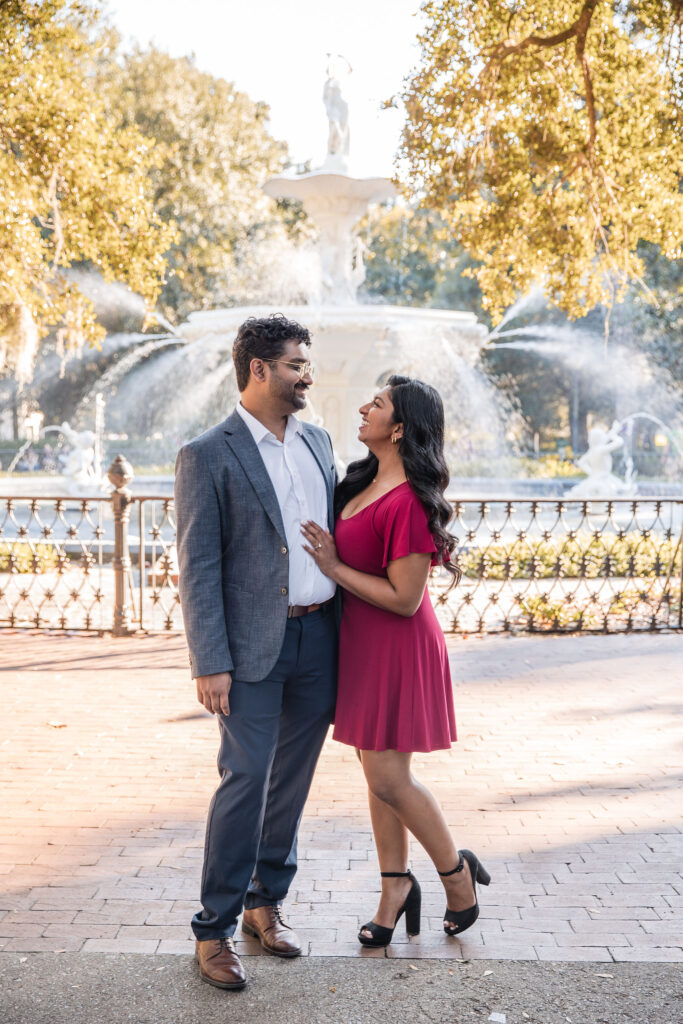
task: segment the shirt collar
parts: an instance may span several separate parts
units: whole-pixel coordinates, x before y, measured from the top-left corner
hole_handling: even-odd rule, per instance
[[[259,445],[265,440],[270,440],[280,443],[274,434],[259,420],[246,410],[240,402],[236,407],[236,411],[245,423],[253,437],[256,444]],[[302,435],[303,431],[302,423],[295,415],[289,414],[285,435],[285,443],[293,439],[296,434]]]

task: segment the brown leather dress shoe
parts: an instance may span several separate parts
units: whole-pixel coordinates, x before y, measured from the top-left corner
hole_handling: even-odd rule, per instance
[[[246,976],[239,956],[236,951],[233,938],[225,938],[196,941],[196,957],[199,963],[202,980],[216,987],[224,989],[242,989],[246,984]]]
[[[277,905],[269,905],[244,910],[242,921],[242,931],[259,939],[263,948],[277,956],[287,958],[297,957],[301,954],[301,944],[294,930],[284,922],[281,915],[281,908]]]

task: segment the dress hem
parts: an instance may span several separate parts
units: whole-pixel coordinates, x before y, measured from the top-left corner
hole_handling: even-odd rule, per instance
[[[332,739],[338,742],[355,748],[361,750],[368,750],[380,752],[389,750],[402,753],[429,753],[442,750],[451,750],[454,744],[457,743],[457,738],[453,739],[446,745],[439,745],[428,747],[418,747],[412,746],[408,748],[395,745],[391,746],[366,746],[338,737],[333,734]]]

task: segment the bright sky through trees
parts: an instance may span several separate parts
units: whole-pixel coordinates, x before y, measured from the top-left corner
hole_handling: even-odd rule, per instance
[[[253,100],[263,101],[271,107],[271,133],[287,142],[293,161],[323,162],[328,128],[321,98],[328,51],[345,55],[354,69],[346,87],[351,107],[351,139],[353,170],[360,174],[390,174],[402,125],[402,111],[381,109],[383,102],[398,90],[418,57],[417,43],[419,0],[342,0],[322,3],[318,0],[253,0],[249,4],[239,0],[191,0],[106,0],[111,20],[126,42],[135,41],[146,47],[150,41],[177,57],[195,52],[197,68],[233,82]]]

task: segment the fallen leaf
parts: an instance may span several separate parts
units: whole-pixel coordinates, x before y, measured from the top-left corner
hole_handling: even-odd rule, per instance
[[[416,971],[419,969],[410,963],[408,966],[408,968],[414,971]]]
[[[329,989],[329,991],[334,993],[336,990],[335,986],[331,986]]]
[[[50,727],[57,729],[59,729],[67,727],[67,723],[60,722],[52,720],[45,723]]]
[[[19,959],[19,963],[23,963],[27,961],[27,957],[22,957]]]
[[[595,977],[610,979],[613,979],[613,975],[609,973],[597,973],[596,972]]]
[[[484,971],[484,977],[485,977],[494,973],[492,970],[488,970]]]

